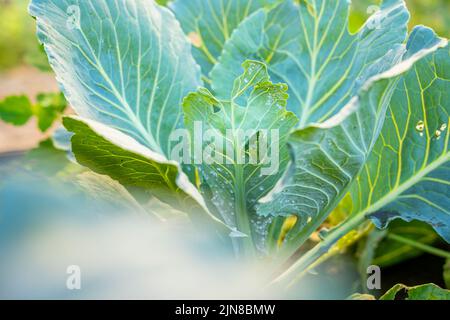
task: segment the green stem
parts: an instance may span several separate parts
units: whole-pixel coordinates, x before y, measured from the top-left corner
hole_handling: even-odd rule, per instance
[[[237,230],[247,235],[247,237],[241,238],[238,240],[241,242],[243,251],[245,257],[251,258],[255,256],[255,249],[253,244],[251,228],[249,218],[247,211],[247,207],[244,190],[240,189],[244,186],[243,169],[241,165],[235,165],[235,172],[236,183],[235,187],[236,193],[235,197],[236,215]]]
[[[289,233],[293,233],[296,235],[294,237],[287,240],[279,253],[278,252],[277,260],[274,264],[274,268],[275,270],[279,268],[286,263],[293,254],[308,240],[312,233],[320,227],[330,214],[330,210],[325,210],[315,218],[309,223],[304,226],[299,230],[295,233],[295,228]],[[336,207],[341,199],[339,198],[334,201],[329,207],[332,208]],[[361,213],[361,215],[365,216],[365,213]]]
[[[329,259],[339,254],[341,252],[338,250],[331,250],[333,251],[329,251],[325,254],[324,254],[314,262],[307,267],[300,273],[298,275],[296,278],[296,281],[299,280],[311,270],[313,270]],[[353,240],[352,244],[348,245],[349,247],[353,244],[363,236],[363,234],[369,231],[367,230],[362,233],[357,238]],[[367,220],[366,223],[370,223]],[[363,228],[364,229],[368,227]]]
[[[394,234],[388,234],[387,237],[388,238],[395,241],[405,244],[417,249],[443,258],[450,259],[450,252],[445,251],[425,244],[415,241],[411,239],[407,238]]]
[[[317,230],[323,223],[328,216],[328,212],[324,212],[323,214],[319,216],[310,223],[303,227],[294,238],[286,240],[281,250],[277,253],[276,259],[271,267],[275,272],[288,262],[291,256],[306,242],[313,232]],[[295,233],[295,231],[291,229],[290,233]]]
[[[269,227],[267,238],[267,247],[270,253],[276,253],[276,252],[278,245],[278,241],[281,235],[281,231],[285,222],[285,218],[283,217],[276,217]]]
[[[277,286],[285,286],[290,287],[302,276],[304,271],[309,269],[308,268],[324,255],[325,256],[335,243],[349,232],[356,228],[365,221],[365,215],[360,214],[346,220],[340,225],[331,231],[329,235],[322,241],[296,261],[293,265],[274,280],[273,280],[271,284]]]

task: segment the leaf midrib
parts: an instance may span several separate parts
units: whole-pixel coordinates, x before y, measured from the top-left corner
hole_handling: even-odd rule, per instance
[[[160,154],[164,154],[154,138],[148,131],[146,131],[141,122],[133,112],[129,104],[120,93],[104,69],[103,66],[98,59],[96,54],[95,54],[90,42],[82,28],[80,27],[80,33],[85,41],[95,61],[95,63],[89,58],[81,48],[82,47],[77,46],[80,51],[91,64],[98,70],[110,87],[116,97],[119,101],[125,108],[125,112],[126,114],[136,126],[138,130],[147,141],[152,149]],[[116,44],[117,47],[117,41]]]

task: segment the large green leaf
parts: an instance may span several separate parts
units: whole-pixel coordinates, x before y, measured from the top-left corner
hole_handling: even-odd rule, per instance
[[[391,97],[400,78],[411,67],[430,52],[437,49],[442,43],[438,41],[429,43],[423,40],[420,35],[426,36],[427,29],[421,28],[411,36],[408,46],[409,50],[404,53],[404,61],[390,70],[372,79],[359,93],[358,99],[354,99],[335,116],[323,123],[296,130],[289,139],[293,160],[286,172],[285,176],[269,195],[261,200],[262,204],[258,208],[258,214],[266,216],[272,215],[279,216],[287,216],[295,213],[299,218],[297,224],[286,238],[294,250],[310,236],[336,206],[348,190],[365,163],[379,135]]]
[[[359,99],[354,99],[336,116],[321,124],[314,125],[294,131],[289,138],[289,144],[293,160],[286,171],[284,177],[268,196],[263,199],[258,207],[258,214],[265,216],[288,216],[294,214],[299,217],[295,227],[297,232],[314,219],[322,220],[334,209],[363,165],[376,137],[391,95],[399,74],[393,76],[390,75],[374,83],[361,92]],[[293,236],[299,236],[295,230],[289,233]],[[309,236],[309,230],[304,236]]]
[[[38,37],[44,45],[49,61],[70,104],[80,116],[106,124],[127,134],[154,151],[169,156],[171,148],[169,135],[182,121],[181,100],[187,93],[194,90],[201,84],[199,68],[191,55],[191,46],[172,13],[167,9],[147,0],[104,0],[92,1],[70,0],[32,0],[29,11],[37,20]]]
[[[200,65],[205,76],[208,76],[210,71],[217,61],[222,52],[225,43],[230,37],[235,28],[244,20],[255,11],[264,7],[268,7],[273,3],[281,0],[176,0],[168,5],[173,10],[183,29],[193,44],[193,54],[196,60]],[[241,64],[245,59],[240,61]]]
[[[378,227],[385,227],[392,219],[401,218],[407,221],[416,220],[427,222],[446,240],[450,243],[450,186],[450,156],[448,150],[449,137],[448,128],[450,110],[448,103],[450,88],[450,59],[447,41],[437,38],[432,30],[419,26],[413,31],[411,36],[414,40],[408,50],[413,52],[422,44],[428,45],[434,43],[444,47],[416,64],[402,79],[398,85],[388,110],[386,120],[378,142],[352,190],[354,209],[354,215],[369,214]]]
[[[189,181],[185,174],[181,171],[180,166],[177,162],[168,160],[163,156],[144,146],[129,136],[117,130],[91,120],[82,119],[77,117],[66,117],[63,124],[69,131],[74,133],[72,139],[72,150],[78,162],[99,174],[107,175],[121,183],[123,186],[143,189],[164,202],[191,215],[195,219],[201,220],[208,212],[201,196],[198,191]]]
[[[198,125],[202,126],[204,132],[208,130],[216,134],[215,141],[205,140],[201,142],[202,150],[212,147],[216,156],[211,158],[208,164],[208,159],[195,159],[198,164],[203,178],[213,195],[212,201],[225,222],[250,236],[252,227],[257,227],[258,223],[250,220],[255,218],[252,211],[256,201],[275,185],[289,158],[286,143],[289,132],[295,126],[297,119],[293,113],[286,111],[287,87],[283,84],[274,84],[270,82],[265,64],[254,61],[247,61],[243,64],[244,73],[235,80],[233,89],[229,92],[227,98],[223,100],[218,100],[206,89],[202,89],[187,96],[183,105],[185,113],[185,125],[191,133],[194,144],[198,143],[195,130]],[[275,156],[273,164],[263,162],[271,155]],[[259,154],[263,144],[268,147],[266,152]],[[256,154],[254,161],[249,159]],[[277,136],[271,136],[275,130]],[[193,149],[197,148],[196,144]]]
[[[385,293],[379,300],[450,300],[450,291],[441,288],[433,284],[426,284],[418,286],[413,287],[409,287],[402,284],[397,284]]]
[[[273,81],[285,83],[289,86],[288,110],[294,111],[300,119],[299,127],[304,127],[313,122],[322,122],[338,112],[350,101],[369,78],[390,68],[395,61],[383,58],[387,53],[394,50],[406,39],[407,23],[409,16],[403,0],[385,0],[380,9],[357,34],[350,34],[348,30],[348,18],[350,2],[346,0],[306,0],[296,4],[288,0],[270,11],[264,10],[257,11],[239,26],[226,44],[219,62],[211,72],[214,92],[220,97],[226,96],[231,89],[234,80],[240,72],[240,63],[248,58],[266,62],[269,67],[269,73]]]

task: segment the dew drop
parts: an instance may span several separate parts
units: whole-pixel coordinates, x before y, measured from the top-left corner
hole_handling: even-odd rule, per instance
[[[436,130],[435,135],[436,139],[439,140],[441,136],[442,132],[440,130]]]
[[[415,129],[419,132],[423,132],[425,128],[425,125],[423,120],[420,120],[416,125]]]
[[[439,130],[441,131],[445,131],[447,128],[447,124],[445,123],[443,123],[440,128]]]
[[[255,73],[254,72],[256,67],[254,63],[250,63],[248,69],[249,74]]]
[[[329,233],[329,229],[325,228],[321,228],[323,229],[320,229],[318,234],[320,239],[323,240],[324,240]]]

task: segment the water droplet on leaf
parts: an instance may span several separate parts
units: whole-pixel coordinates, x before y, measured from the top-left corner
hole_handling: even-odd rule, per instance
[[[436,130],[435,135],[436,139],[439,140],[441,136],[442,132],[440,130]]]
[[[420,120],[416,125],[415,129],[419,132],[423,132],[425,128],[425,125],[423,120]]]

